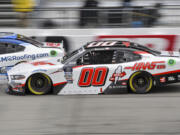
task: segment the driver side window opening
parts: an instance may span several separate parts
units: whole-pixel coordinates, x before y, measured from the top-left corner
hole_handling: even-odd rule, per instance
[[[91,65],[102,64],[111,64],[112,62],[112,61],[114,54],[114,50],[101,50],[103,51],[99,50],[101,51],[92,51],[85,54],[76,61],[77,63],[77,65],[89,65],[93,64]]]
[[[79,65],[88,65],[105,64],[114,64],[128,62],[139,60],[141,59],[141,56],[139,54],[135,54],[133,51],[117,50],[102,50],[98,51],[92,51],[88,52],[78,59],[77,58],[76,64]]]
[[[138,54],[133,53],[135,52],[129,51],[117,51],[116,59],[116,63],[133,62],[132,61],[140,60],[141,58],[142,57]]]
[[[0,43],[0,54],[4,54],[13,53],[17,52],[24,51],[25,47],[15,44],[11,43]]]

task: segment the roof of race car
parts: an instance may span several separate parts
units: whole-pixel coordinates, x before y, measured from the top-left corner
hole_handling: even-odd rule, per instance
[[[115,41],[111,40],[106,40],[108,41],[95,41],[87,43],[84,47],[87,49],[89,48],[93,48],[106,47],[131,47],[129,48],[140,46],[138,44],[127,41],[119,41],[113,40]]]
[[[5,39],[3,38],[8,39],[16,39],[17,38],[17,34],[9,32],[0,32],[0,40],[1,38]]]
[[[0,32],[0,42],[5,42],[17,44],[22,44],[26,43],[26,42],[18,40],[17,40],[19,35],[20,37],[21,35],[9,32]]]
[[[10,43],[17,44],[24,46],[35,45],[33,46],[39,47],[43,46],[43,43],[40,42],[28,37],[26,37],[22,35],[9,32],[0,32],[0,42],[6,42]]]
[[[123,48],[130,48],[142,50],[147,52],[151,53],[155,54],[154,53],[158,54],[159,52],[155,50],[154,50],[142,45],[139,45],[139,44],[127,41],[110,40],[105,40],[107,41],[95,41],[87,43],[84,47],[85,49],[98,48],[116,47],[120,48],[118,47]]]

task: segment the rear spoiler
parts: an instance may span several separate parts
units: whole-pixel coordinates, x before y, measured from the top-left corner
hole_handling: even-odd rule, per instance
[[[49,42],[42,42],[44,43],[44,47],[50,47],[59,48],[63,50],[64,52],[65,50],[64,49],[64,45],[63,41],[59,43]]]

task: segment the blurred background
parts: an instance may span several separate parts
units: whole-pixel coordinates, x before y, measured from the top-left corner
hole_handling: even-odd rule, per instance
[[[12,27],[35,28],[124,28],[155,27],[174,27],[180,25],[180,0],[117,0],[0,0],[0,27]]]

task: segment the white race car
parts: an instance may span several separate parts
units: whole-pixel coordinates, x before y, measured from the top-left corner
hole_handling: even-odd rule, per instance
[[[64,57],[62,63],[53,63],[46,61],[41,62],[25,63],[20,64],[12,68],[8,73],[8,80],[9,87],[8,92],[15,93],[26,93],[30,92],[38,95],[50,93],[66,95],[67,94],[95,94],[106,93],[112,90],[119,90],[119,92],[126,92],[128,87],[132,91],[136,93],[146,93],[150,91],[154,85],[163,85],[171,83],[175,83],[180,81],[180,57],[179,52],[159,52],[138,44],[126,41],[94,41]]]
[[[0,33],[0,80],[1,78],[0,82],[1,84],[6,77],[4,76],[6,75],[5,70],[7,70],[13,66],[22,62],[27,62],[29,61],[41,59],[42,60],[49,59],[51,60],[61,58],[64,56],[64,52],[62,48],[48,47],[47,45],[32,39],[18,34],[10,33],[2,32],[4,33]]]

